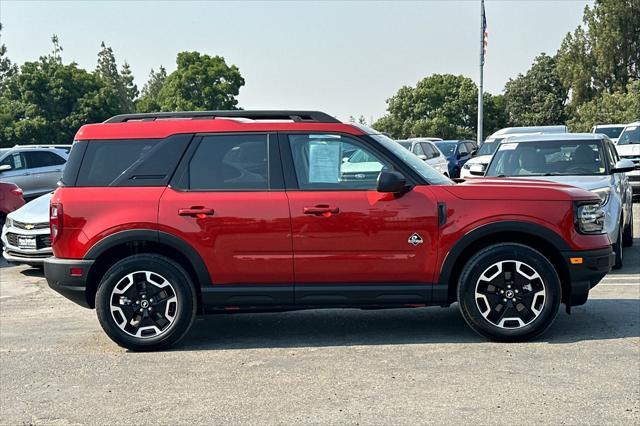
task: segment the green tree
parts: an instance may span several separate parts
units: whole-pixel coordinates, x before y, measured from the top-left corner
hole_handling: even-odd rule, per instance
[[[153,112],[160,111],[161,107],[158,99],[160,91],[164,85],[167,77],[166,69],[161,66],[157,72],[152,69],[147,82],[142,89],[140,97],[137,102],[136,108],[138,112]]]
[[[163,111],[209,110],[226,109],[236,109],[239,90],[246,82],[235,65],[228,66],[223,57],[203,55],[198,52],[182,52],[177,55],[177,69],[168,76],[158,95],[158,101]]]
[[[5,45],[1,43],[0,48],[0,92],[4,88],[8,79],[18,71],[18,67],[14,64],[11,61],[7,56],[7,49]],[[2,25],[0,22],[0,34],[2,29]]]
[[[585,103],[577,107],[574,117],[568,123],[571,130],[577,132],[588,132],[595,124],[616,123],[627,123],[636,120],[640,117],[640,80],[630,82],[625,91],[616,92],[612,94],[604,93]]]
[[[6,87],[0,95],[0,146],[11,146],[15,144],[44,143],[70,143],[77,129],[83,124],[101,121],[119,112],[119,101],[114,91],[108,89],[97,75],[79,68],[75,63],[63,64],[61,56],[62,49],[56,36],[52,37],[53,51],[37,61],[24,63],[16,73],[7,79]]]
[[[387,100],[388,108],[388,114],[376,121],[373,125],[375,129],[389,134],[396,138],[400,138],[424,136],[437,136],[445,139],[466,138],[471,138],[475,139],[477,130],[477,87],[471,79],[463,76],[434,74],[419,81],[415,87],[404,86],[400,88],[394,96]],[[496,98],[486,93],[484,105],[486,124],[484,129],[485,135],[494,131],[496,126],[503,125],[505,121],[504,108],[501,96]]]
[[[596,0],[593,7],[586,6],[583,16],[583,25],[565,37],[558,52],[558,72],[565,86],[571,89],[572,103],[574,107],[590,100],[600,93],[625,92],[629,82],[640,78],[640,0]]]
[[[555,57],[551,57],[543,53],[536,57],[532,66],[525,75],[520,74],[514,79],[510,79],[505,86],[505,104],[509,122],[514,126],[524,126],[551,125],[565,122],[565,106],[567,99],[568,91],[563,85],[557,72]]]
[[[107,46],[102,42],[100,51],[98,54],[98,61],[95,73],[103,82],[105,86],[105,90],[110,90],[114,91],[117,97],[119,106],[119,113],[130,113],[134,111],[134,102],[138,94],[138,90],[131,72],[129,64],[125,62],[121,71],[119,73],[116,59],[112,48]]]

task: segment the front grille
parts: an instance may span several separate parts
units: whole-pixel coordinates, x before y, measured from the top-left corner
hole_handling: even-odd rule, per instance
[[[49,222],[33,223],[21,222],[14,220],[13,221],[13,226],[20,229],[30,230],[33,229],[44,229],[49,228]]]
[[[36,248],[38,249],[51,248],[51,239],[49,234],[35,235],[36,241]],[[10,246],[18,247],[18,234],[12,233],[7,233],[6,236],[8,242]]]
[[[631,181],[640,181],[640,175],[627,175],[627,176],[630,182]]]

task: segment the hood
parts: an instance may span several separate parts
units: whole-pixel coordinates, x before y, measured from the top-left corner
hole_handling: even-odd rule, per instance
[[[624,145],[616,145],[616,149],[619,155],[621,156],[640,155],[640,144],[626,144]]]
[[[575,176],[541,176],[521,178],[522,177],[511,177],[508,179],[515,179],[519,181],[526,180],[528,181],[537,180],[549,182],[553,182],[565,185],[573,186],[587,190],[592,190],[611,186],[611,175],[589,176]]]
[[[599,202],[599,197],[583,189],[568,185],[540,180],[527,179],[495,178],[474,178],[446,188],[452,195],[465,200],[491,200],[558,201],[591,200]]]
[[[49,206],[53,193],[48,193],[37,198],[11,213],[7,216],[10,218],[17,221],[27,223],[43,223],[49,221]]]
[[[489,164],[493,156],[491,155],[482,155],[484,156],[479,156],[473,157],[466,162],[465,165],[468,164]]]

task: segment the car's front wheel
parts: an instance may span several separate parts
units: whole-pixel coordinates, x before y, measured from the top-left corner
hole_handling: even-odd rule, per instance
[[[551,325],[557,314],[561,298],[561,287],[558,275],[550,261],[538,251],[530,247],[515,243],[501,243],[487,247],[471,257],[462,270],[458,286],[458,299],[460,310],[465,320],[474,331],[488,338],[499,341],[524,341],[540,335]]]
[[[136,351],[148,351],[166,348],[178,342],[189,330],[194,320],[197,307],[196,292],[188,274],[179,264],[163,256],[151,254],[140,254],[128,257],[116,263],[105,273],[97,290],[96,299],[97,316],[102,327],[109,337],[120,346]]]

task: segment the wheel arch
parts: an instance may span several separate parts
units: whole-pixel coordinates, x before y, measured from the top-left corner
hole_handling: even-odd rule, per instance
[[[514,221],[506,221],[504,222],[497,222],[481,226],[466,234],[454,245],[447,255],[440,272],[438,283],[439,287],[447,289],[447,303],[455,302],[457,298],[456,293],[460,274],[467,261],[482,248],[493,244],[513,242],[526,245],[539,251],[552,263],[557,272],[560,279],[563,293],[563,298],[570,293],[570,277],[568,268],[561,253],[570,249],[569,245],[555,232],[537,224]]]
[[[160,231],[148,229],[137,229],[123,231],[110,235],[99,241],[85,254],[84,259],[95,261],[88,273],[87,278],[86,296],[87,302],[91,308],[95,308],[95,298],[98,286],[104,274],[114,263],[131,255],[142,253],[160,254],[174,260],[184,268],[194,283],[198,299],[198,309],[202,308],[201,286],[210,282],[209,272],[203,259],[192,246],[182,239],[173,235]]]

